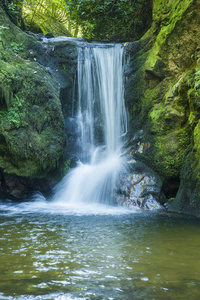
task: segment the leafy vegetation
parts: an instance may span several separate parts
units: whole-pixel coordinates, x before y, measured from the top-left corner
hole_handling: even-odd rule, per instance
[[[198,70],[195,74],[195,85],[196,91],[199,95],[200,89],[200,70]]]
[[[20,44],[15,42],[11,42],[11,48],[14,53],[18,53],[22,51],[23,51],[23,45],[21,42]]]
[[[194,79],[195,80],[194,89],[194,95],[195,95],[194,99],[194,103],[196,104],[198,110],[200,106],[200,70],[199,70],[197,71],[196,71]]]
[[[18,26],[22,28],[23,29],[25,29],[22,16],[23,0],[2,0],[2,3],[3,7],[11,20],[13,22]]]
[[[81,26],[82,33],[85,37],[98,40],[106,39],[109,40],[118,40],[135,39],[140,37],[144,32],[150,24],[151,20],[151,12],[152,0],[107,0],[103,1],[89,0],[85,1],[71,0],[65,0],[68,8],[70,12],[70,16],[73,21]]]
[[[64,171],[66,175],[70,169],[71,164],[71,160],[69,159],[67,159],[64,163]]]
[[[5,127],[5,125],[8,129],[8,127],[12,127],[13,124],[15,128],[19,128],[21,126],[28,126],[28,123],[23,121],[24,117],[26,113],[26,110],[22,109],[24,104],[24,100],[20,99],[16,94],[13,99],[11,107],[10,106],[7,110],[3,110],[0,112],[1,120],[1,126]]]
[[[30,1],[22,0],[4,0],[4,6],[11,19],[14,20],[17,25],[21,25],[27,29],[36,32],[42,32],[44,33],[51,32],[55,35],[80,36],[90,39],[101,40],[133,40],[139,38],[147,29],[151,22],[152,8],[152,0],[80,0],[34,0]],[[19,22],[19,18],[21,18],[22,22]]]
[[[44,33],[51,32],[55,35],[64,35],[71,36],[70,27],[70,23],[68,19],[68,13],[65,1],[63,0],[37,0],[29,2],[23,1],[23,16],[24,22],[28,30],[36,32],[42,32]]]
[[[1,25],[0,28],[0,42],[3,46],[3,41],[2,37],[3,33],[4,30],[8,30],[10,28],[3,26],[5,25]]]

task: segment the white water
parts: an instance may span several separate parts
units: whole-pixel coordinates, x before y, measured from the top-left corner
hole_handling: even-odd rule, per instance
[[[123,47],[120,45],[110,45],[104,48],[92,47],[78,48],[78,109],[77,120],[79,131],[79,135],[78,139],[81,150],[80,159],[75,169],[71,170],[57,187],[54,199],[57,202],[74,204],[81,203],[96,203],[113,204],[113,193],[121,172],[123,172],[125,162],[121,152],[124,138],[127,131],[127,117],[124,102],[123,77]]]

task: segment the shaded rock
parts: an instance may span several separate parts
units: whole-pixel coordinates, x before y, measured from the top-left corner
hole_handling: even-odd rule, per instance
[[[6,199],[8,198],[14,200],[20,200],[27,199],[32,196],[32,195],[35,191],[39,191],[43,193],[43,194],[47,196],[51,190],[55,185],[58,182],[54,179],[50,180],[46,178],[40,179],[36,179],[38,178],[33,179],[25,177],[18,176],[14,174],[6,174],[1,173],[0,178],[1,178],[0,183],[0,195],[1,199]]]

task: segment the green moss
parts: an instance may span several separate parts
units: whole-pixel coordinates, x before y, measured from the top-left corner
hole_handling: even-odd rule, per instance
[[[29,52],[28,50],[32,48],[37,44],[37,39],[23,32],[10,21],[7,17],[4,11],[1,8],[0,17],[0,59],[7,62],[11,62],[13,63],[15,61],[19,63],[22,62],[29,57]]]
[[[63,151],[65,143],[64,134],[64,121],[59,98],[59,90],[56,82],[50,75],[46,69],[34,61],[27,60],[28,47],[36,45],[36,40],[22,32],[9,21],[3,13],[0,17],[0,43],[2,50],[0,53],[0,142],[0,167],[4,172],[16,174],[20,176],[37,177],[43,177],[51,173],[56,173],[63,156]],[[7,22],[9,30],[1,26]]]
[[[200,142],[199,144],[200,138],[200,120],[194,130],[194,148],[196,151],[196,155],[199,156],[200,154]]]
[[[142,39],[142,41],[149,38],[151,47],[142,51],[147,51],[145,61],[140,64],[141,60],[145,55],[139,52],[137,77],[140,87],[138,94],[140,99],[137,103],[134,116],[136,121],[132,120],[132,128],[143,131],[140,143],[146,143],[151,146],[143,153],[137,155],[161,176],[164,183],[165,190],[170,192],[170,186],[176,178],[177,186],[181,179],[181,185],[177,196],[172,205],[178,210],[200,215],[200,148],[199,144],[200,138],[200,92],[200,73],[199,69],[200,61],[200,56],[198,47],[200,34],[199,32],[200,20],[199,6],[198,1],[190,0],[177,0],[173,1],[163,0],[154,1],[153,8],[153,21],[152,26]],[[177,191],[173,191],[173,197]],[[138,119],[140,120],[138,128]]]
[[[160,134],[165,130],[163,122],[161,122],[164,116],[165,110],[164,112],[164,108],[162,104],[156,104],[151,111],[150,110],[149,117],[150,117],[152,122],[151,131],[156,134]]]
[[[193,86],[193,80],[192,80],[194,72],[188,72],[183,78],[174,84],[170,85],[164,96],[161,91],[162,85],[158,84],[155,88],[146,90],[141,103],[145,106],[142,111],[146,111],[146,116],[145,137],[145,141],[151,143],[151,146],[144,155],[144,158],[148,164],[159,173],[163,180],[167,180],[171,178],[176,178],[180,176],[180,174],[185,154],[185,150],[191,142],[191,127],[187,124],[189,96],[188,90]]]
[[[164,179],[174,178],[179,177],[179,176],[182,166],[183,159],[185,154],[185,150],[190,142],[190,138],[187,129],[183,128],[177,131],[173,132],[172,132],[163,136],[157,137],[155,143],[155,159],[154,157],[156,167],[159,172]]]
[[[152,88],[150,87],[146,89],[143,95],[142,100],[141,106],[142,108],[142,118],[145,118],[151,109],[154,104],[159,103],[160,99],[161,87],[159,84],[155,86],[157,87]]]
[[[184,159],[183,166],[181,173],[181,183],[179,191],[176,197],[171,206],[172,209],[178,210],[186,213],[195,215],[200,216],[200,153],[199,144],[200,132],[200,128],[199,123],[195,129],[195,133],[194,144],[192,142],[188,148]]]
[[[185,12],[188,8],[194,1],[195,0],[178,0],[174,1],[158,0],[153,6],[153,20],[156,24],[153,24],[153,29],[157,31],[157,27],[159,24],[160,28],[159,35],[157,36],[158,40],[162,41],[164,42],[166,37],[174,28],[177,22],[182,19],[182,17]]]
[[[69,172],[71,164],[71,160],[69,159],[65,161],[64,164],[64,171],[66,175],[68,172]]]
[[[150,33],[156,35],[155,40],[154,46],[152,48],[149,52],[148,57],[145,63],[145,68],[148,69],[148,68],[153,69],[157,61],[160,57],[161,53],[166,46],[165,45],[167,39],[173,31],[178,21],[182,20],[184,15],[189,7],[195,0],[181,0],[171,1],[161,0],[156,2],[153,6],[153,22],[152,27]]]
[[[6,143],[7,147],[7,151],[4,157],[1,161],[1,167],[5,169],[5,172],[10,173],[14,173],[21,176],[36,177],[42,177],[50,171],[56,169],[63,154],[64,141],[61,137],[56,135],[57,133],[51,127],[47,127],[40,133],[33,130],[31,132],[30,128],[20,128],[7,131],[4,132],[4,136]]]

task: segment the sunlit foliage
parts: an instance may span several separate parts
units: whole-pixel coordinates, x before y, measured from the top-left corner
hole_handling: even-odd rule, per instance
[[[24,22],[27,28],[31,30],[36,32],[41,31],[45,33],[50,32],[54,33],[54,35],[66,35],[71,36],[70,30],[69,19],[69,13],[67,10],[66,4],[64,0],[33,0],[35,1],[23,0],[23,16]]]
[[[71,19],[73,20],[81,26],[83,33],[83,35],[89,38],[99,40],[105,39],[106,40],[117,40],[134,39],[140,37],[151,23],[152,0],[107,0],[103,1],[91,0],[65,0],[68,8],[71,13]]]
[[[12,0],[3,0],[8,13],[12,16],[20,13],[26,28],[35,32],[53,32],[54,35],[82,36],[86,38],[100,40],[112,40],[116,41],[127,40],[133,40],[139,38],[148,28],[151,22],[152,4],[152,0]]]

